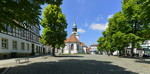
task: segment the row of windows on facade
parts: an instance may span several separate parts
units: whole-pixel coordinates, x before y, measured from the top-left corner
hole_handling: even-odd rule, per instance
[[[6,32],[4,31],[1,32],[6,33],[10,35],[23,39],[37,43],[39,43],[39,31],[37,29],[38,34],[35,35],[35,34],[29,31],[22,28],[12,28],[8,26],[7,29],[7,31]]]
[[[40,30],[38,26],[39,25],[28,25],[28,27],[26,26],[21,26],[25,28],[24,29],[25,29],[34,33],[38,35],[39,34],[39,30]],[[14,28],[10,27],[12,26],[4,25],[5,29],[10,32],[13,32],[13,29],[16,29],[18,27],[12,27]],[[24,28],[19,27],[19,29],[23,29]]]
[[[2,46],[1,44],[2,49],[8,49],[9,44],[8,43],[8,39],[4,38],[2,38],[2,43],[1,41]],[[17,44],[18,46],[18,42],[14,40],[12,42],[12,48],[13,50],[17,50],[18,49]],[[25,50],[25,43],[23,42],[21,42],[21,50]],[[31,50],[30,49],[29,47],[30,47],[28,42],[27,44],[26,42],[27,46],[27,50]]]
[[[38,53],[39,52],[43,52],[42,47],[38,46],[36,46],[36,52]]]
[[[2,49],[8,49],[8,39],[2,38]],[[14,40],[12,42],[12,48],[13,50],[17,50],[18,48],[17,49],[18,42]],[[42,52],[42,47],[38,46],[36,46],[36,52]],[[24,50],[25,50],[25,43],[24,42],[21,42],[21,49]],[[30,49],[29,43],[26,43],[27,45],[27,50],[31,50]]]

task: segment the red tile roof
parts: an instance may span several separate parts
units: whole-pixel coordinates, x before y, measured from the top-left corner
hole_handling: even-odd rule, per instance
[[[82,42],[81,41],[81,45],[85,47],[87,46]]]
[[[70,42],[80,42],[76,37],[74,34],[70,34],[72,35],[67,39],[66,38],[65,43]]]
[[[90,46],[98,46],[98,44],[93,44]]]
[[[90,50],[92,48],[86,48],[86,50]]]

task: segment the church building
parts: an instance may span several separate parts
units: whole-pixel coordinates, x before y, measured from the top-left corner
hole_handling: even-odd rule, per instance
[[[79,37],[80,39],[78,32],[77,33],[77,28],[76,21],[73,25],[72,32],[70,36],[70,37],[65,40],[65,47],[63,53],[69,54],[67,53],[71,54],[82,53],[86,53],[86,48],[87,46],[82,42],[80,42]]]

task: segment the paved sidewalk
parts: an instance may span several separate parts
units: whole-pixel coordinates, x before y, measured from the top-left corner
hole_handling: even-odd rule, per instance
[[[0,67],[10,67],[10,69],[4,74],[149,74],[150,72],[150,60],[148,59],[145,60],[147,61],[142,61],[138,59],[124,58],[120,58],[115,56],[99,55],[77,55],[73,56],[57,56],[59,57],[44,56],[32,58],[30,58],[30,62],[26,63],[19,64],[15,63],[15,61],[14,59],[4,60],[0,61]]]
[[[20,65],[25,65],[35,62],[40,61],[40,59],[43,59],[48,56],[48,57],[52,57],[50,55],[46,55],[44,56],[36,56],[32,57],[34,56],[28,57],[21,57],[24,58],[29,58],[29,62],[24,63],[25,60],[21,60],[22,64],[16,63],[15,59],[17,58],[6,59],[2,60],[0,60],[0,68],[7,67],[14,67]]]

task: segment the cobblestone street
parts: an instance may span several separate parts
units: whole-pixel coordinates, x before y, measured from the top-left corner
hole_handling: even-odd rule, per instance
[[[146,61],[142,61],[138,59],[122,58],[120,58],[116,56],[98,55],[76,55],[72,56],[59,56],[57,57],[45,56],[33,58],[30,58],[30,62],[26,63],[19,64],[15,63],[14,59],[6,60],[4,60],[0,61],[0,64],[1,68],[5,67],[9,67],[8,71],[4,74],[149,74],[150,72],[150,63],[149,59],[146,59]]]

